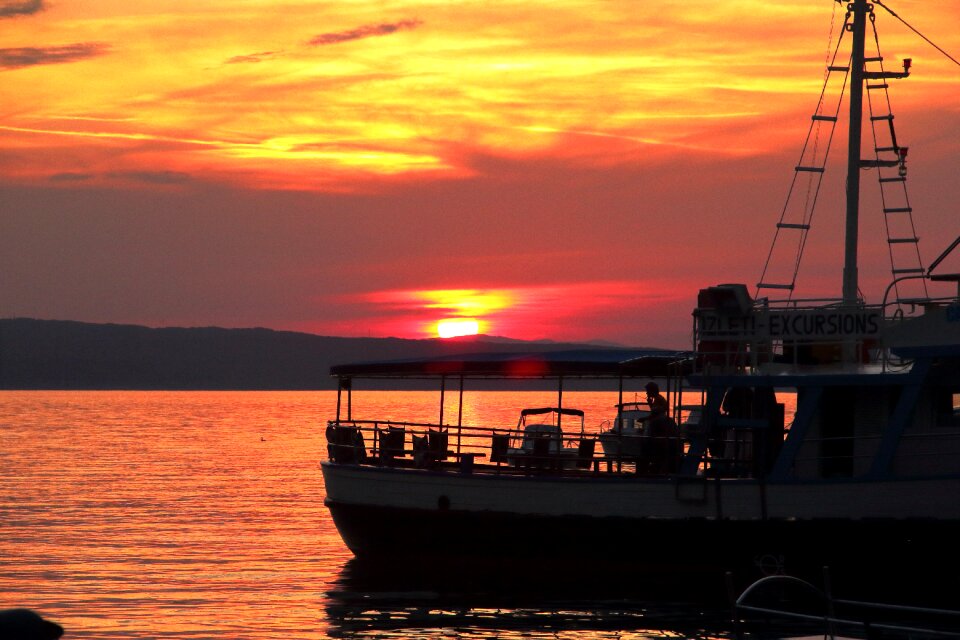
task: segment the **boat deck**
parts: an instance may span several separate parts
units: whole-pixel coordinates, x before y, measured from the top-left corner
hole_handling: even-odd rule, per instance
[[[675,436],[580,432],[552,438],[542,437],[524,442],[524,433],[514,430],[418,423],[357,420],[329,421],[326,433],[329,458],[332,462],[407,469],[421,469],[468,474],[518,475],[559,475],[567,477],[624,476],[667,477],[680,473],[682,458],[690,448],[690,439],[698,436],[692,431],[682,432],[679,428]],[[748,477],[752,474],[750,451],[737,449],[736,442],[732,442],[731,457],[707,456],[696,474],[712,476]],[[616,450],[630,453],[607,453],[602,449],[612,441],[617,444]]]

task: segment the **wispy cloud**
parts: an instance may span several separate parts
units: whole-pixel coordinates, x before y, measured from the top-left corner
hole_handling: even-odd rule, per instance
[[[8,18],[12,18],[25,15],[31,15],[45,10],[44,0],[0,0],[0,19]]]
[[[324,33],[313,37],[307,43],[312,46],[319,46],[335,44],[366,38],[388,35],[398,31],[414,29],[422,24],[422,20],[414,19],[409,19],[393,23],[386,23],[366,25],[344,31]]]
[[[151,184],[179,184],[187,182],[191,179],[190,175],[186,173],[175,171],[124,171],[122,172],[110,172],[106,174],[107,177],[112,178],[122,179]]]
[[[53,182],[83,182],[91,180],[96,176],[90,173],[69,172],[55,173],[49,177],[49,180]]]
[[[128,140],[141,140],[180,143],[192,145],[213,146],[219,146],[230,143],[214,140],[206,140],[195,138],[190,138],[156,135],[150,133],[95,131],[84,131],[22,127],[15,127],[0,125],[0,131],[6,131],[70,137],[82,137]]]
[[[55,183],[77,183],[90,182],[102,178],[142,183],[156,185],[163,185],[182,184],[190,181],[191,177],[187,172],[169,171],[121,171],[107,172],[102,174],[82,172],[61,172],[50,175],[48,179]]]
[[[414,29],[422,24],[422,20],[414,19],[408,19],[392,23],[369,24],[352,29],[342,31],[325,33],[314,36],[307,41],[307,46],[320,46],[337,44],[367,38],[389,35],[398,31]],[[254,53],[234,56],[225,60],[223,64],[242,64],[257,63],[283,56],[285,51],[265,51]]]
[[[95,43],[77,43],[65,45],[45,47],[0,48],[0,68],[13,69],[31,66],[72,62],[91,58],[105,54],[109,49],[108,44]]]
[[[226,60],[223,64],[257,63],[276,56],[281,52],[274,51],[267,51],[250,54],[234,56]]]

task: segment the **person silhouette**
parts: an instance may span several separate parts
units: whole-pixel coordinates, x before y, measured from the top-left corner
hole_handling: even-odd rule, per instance
[[[658,418],[667,416],[668,410],[668,404],[666,399],[660,393],[659,386],[656,382],[650,381],[645,387],[647,394],[647,403],[651,413],[650,417],[651,423]]]
[[[660,392],[659,385],[651,380],[645,387],[647,394],[647,402],[650,412],[647,434],[650,438],[649,444],[645,446],[647,453],[647,471],[656,474],[671,473],[676,470],[679,459],[679,454],[676,423],[669,417],[669,405],[666,399]]]

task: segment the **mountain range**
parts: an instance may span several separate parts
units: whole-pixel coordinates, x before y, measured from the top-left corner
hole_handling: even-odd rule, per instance
[[[473,336],[449,339],[356,338],[323,336],[262,328],[232,329],[214,327],[192,328],[152,328],[143,326],[16,318],[0,320],[0,389],[18,389],[269,390],[315,390],[336,388],[336,381],[329,373],[331,365],[372,361],[441,357],[472,353],[527,353],[614,348],[614,344],[534,342],[487,336]]]

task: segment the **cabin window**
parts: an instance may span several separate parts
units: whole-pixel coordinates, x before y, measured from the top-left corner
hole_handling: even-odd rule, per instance
[[[952,389],[942,389],[937,392],[936,402],[936,422],[938,426],[960,426],[960,391]]]

